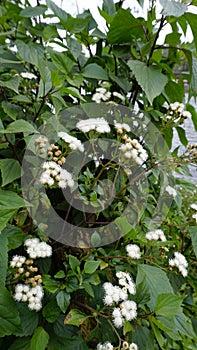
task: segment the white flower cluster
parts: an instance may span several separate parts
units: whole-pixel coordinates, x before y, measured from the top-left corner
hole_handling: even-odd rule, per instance
[[[22,78],[27,79],[37,79],[37,76],[32,73],[26,72],[21,72],[20,74]]]
[[[123,155],[126,159],[132,159],[139,165],[141,165],[147,160],[148,156],[147,152],[146,151],[136,139],[132,139],[126,135],[125,136],[124,134],[123,139],[125,142],[125,144],[122,144],[119,148]]]
[[[134,244],[128,244],[125,248],[127,252],[127,255],[133,259],[140,259],[141,257],[140,247]]]
[[[109,342],[105,342],[104,344],[99,343],[98,345],[97,343],[97,350],[113,350],[114,349],[113,345]]]
[[[164,232],[160,229],[156,229],[155,231],[151,231],[147,232],[145,236],[147,240],[156,240],[154,241],[160,240],[164,242],[166,241],[166,238]]]
[[[92,97],[92,101],[99,103],[109,101],[112,96],[113,96],[118,99],[122,101],[123,102],[125,102],[125,97],[118,92],[115,92],[117,91],[110,93],[112,92],[107,91],[107,89],[103,87],[99,88],[96,88],[96,92]]]
[[[59,187],[62,188],[66,188],[67,186],[71,188],[74,186],[74,181],[71,174],[66,170],[61,168],[62,167],[55,162],[53,161],[49,161],[43,163],[42,167],[44,170],[42,174],[41,173],[40,182],[44,185],[52,186],[56,183],[54,182],[57,181]]]
[[[26,261],[26,257],[17,255],[15,255],[16,256],[13,256],[11,261],[10,262],[10,266],[13,268],[17,268],[15,267],[19,268],[22,268],[22,266],[25,262]]]
[[[118,123],[115,119],[114,121],[114,125],[116,130],[118,134],[123,134],[125,132],[130,132],[131,130],[130,126],[126,123]]]
[[[104,344],[99,343],[97,346],[97,350],[112,350],[114,349],[113,345],[109,342],[105,342]],[[124,350],[122,349],[134,350],[138,350],[138,347],[135,343],[131,343],[129,346],[128,342],[124,341],[123,341],[121,349]]]
[[[39,258],[43,258],[50,257],[52,254],[52,247],[45,242],[41,242],[38,238],[29,238],[31,239],[27,239],[24,243],[24,247],[25,245],[27,248],[27,252],[32,259]]]
[[[165,188],[165,190],[168,194],[174,198],[177,196],[177,192],[174,188],[169,185]]]
[[[100,133],[109,133],[110,131],[111,130],[109,125],[106,120],[102,117],[100,118],[92,118],[84,120],[79,121],[76,125],[76,127],[80,130],[85,133],[90,131],[93,130],[94,130]]]
[[[195,210],[196,210],[196,213],[192,215],[192,219],[193,217],[196,221],[197,224],[197,204],[193,204],[195,203],[191,204],[191,206],[190,207]]]
[[[186,259],[183,254],[179,253],[180,252],[176,252],[174,253],[175,257],[173,259],[169,259],[169,266],[172,267],[177,267],[180,272],[184,278],[185,277],[186,277],[188,273],[187,269],[188,265],[188,263]]]
[[[137,315],[137,305],[134,301],[128,300],[128,293],[131,295],[135,295],[136,291],[136,287],[129,273],[120,271],[115,274],[119,280],[119,284],[122,288],[118,286],[114,286],[109,282],[104,283],[103,287],[105,291],[104,304],[111,307],[114,303],[117,303],[121,302],[118,307],[115,307],[112,313],[114,326],[118,328],[123,326],[125,319],[129,321],[133,320]]]
[[[28,306],[30,310],[33,310],[38,311],[42,308],[42,304],[41,301],[44,295],[43,287],[39,285],[36,286],[32,288],[28,285],[24,284],[18,284],[15,286],[15,290],[14,299],[19,302],[21,301],[24,302],[28,302]]]
[[[175,102],[170,104],[168,109],[167,116],[166,118],[169,119],[175,118],[173,120],[174,123],[182,123],[185,119],[190,118],[191,118],[191,113],[189,111],[185,111],[184,108],[184,104],[179,102]]]
[[[58,132],[58,136],[67,143],[68,143],[70,148],[73,150],[79,150],[80,152],[84,152],[84,147],[81,142],[81,141],[65,132]]]

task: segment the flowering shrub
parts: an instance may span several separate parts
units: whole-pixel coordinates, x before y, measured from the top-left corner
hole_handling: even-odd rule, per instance
[[[197,207],[197,196],[195,180],[197,153],[197,142],[188,140],[184,122],[194,128],[194,138],[197,130],[197,114],[191,102],[196,96],[196,16],[187,2],[167,1],[150,1],[147,18],[140,17],[131,9],[125,7],[123,1],[104,0],[99,12],[106,22],[106,28],[101,31],[88,9],[74,18],[50,0],[40,2],[34,7],[27,2],[4,0],[0,7],[1,48],[0,53],[0,164],[1,178],[0,201],[0,319],[0,349],[5,350],[113,350],[147,350],[196,349],[197,335],[196,303]],[[189,44],[180,40],[181,32],[185,33],[188,24],[191,28],[195,41]],[[187,77],[188,84],[187,101],[184,86],[185,74],[177,73],[183,62],[189,66]],[[158,40],[163,29],[168,23],[173,33],[166,34],[162,44]],[[174,149],[173,133],[176,129],[180,144]],[[138,1],[139,6],[143,7],[143,1]]]

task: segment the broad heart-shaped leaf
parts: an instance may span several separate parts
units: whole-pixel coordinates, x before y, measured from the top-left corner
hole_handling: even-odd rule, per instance
[[[98,65],[94,63],[91,63],[86,66],[85,67],[82,73],[84,77],[89,78],[103,80],[109,80],[108,76],[104,70],[103,68]]]
[[[38,325],[39,317],[38,313],[34,312],[36,311],[31,311],[28,307],[26,303],[17,303],[17,307],[19,312],[21,322],[21,326],[22,330],[14,333],[15,335],[20,337],[29,336],[33,334]]]
[[[86,261],[84,267],[84,273],[89,274],[91,274],[95,272],[100,264],[100,261]]]
[[[131,15],[130,11],[122,9],[121,8],[115,16],[110,26],[110,28],[107,35],[107,39],[110,44],[114,44],[131,43],[132,38],[140,37],[144,37],[144,33],[140,20]]]
[[[128,64],[132,71],[138,83],[141,87],[142,89],[145,93],[148,99],[151,104],[156,96],[160,95],[168,81],[167,77],[154,68],[146,65],[145,63],[136,60],[134,61],[129,61]]]
[[[40,5],[38,6],[33,7],[29,6],[27,7],[20,12],[20,16],[24,17],[28,17],[31,18],[37,16],[43,15],[44,13],[47,8],[47,7],[43,5]]]
[[[22,245],[25,240],[27,236],[26,235],[20,228],[13,225],[7,225],[7,227],[3,230],[2,234],[6,236],[8,240],[8,251],[14,249],[15,249]]]
[[[1,159],[0,162],[0,167],[2,178],[2,186],[4,186],[8,184],[21,177],[21,167],[18,161],[14,159],[10,159],[10,158],[8,159]]]
[[[64,321],[64,324],[68,324],[76,326],[80,326],[86,319],[88,319],[89,316],[88,316],[80,311],[76,309],[72,309],[67,315]]]
[[[20,81],[20,77],[19,76],[15,76],[9,80],[5,81],[0,81],[0,86],[5,87],[12,90],[18,94],[18,89]]]
[[[31,350],[43,350],[47,349],[47,345],[49,341],[49,334],[45,331],[43,327],[38,327],[35,331],[31,340]]]
[[[20,331],[20,319],[18,311],[14,300],[9,291],[4,287],[0,287],[0,337],[4,337],[4,336],[12,334],[18,331]]]
[[[0,231],[2,231],[5,227],[7,223],[13,216],[17,211],[20,208],[26,206],[27,203],[23,202],[25,201],[14,192],[10,191],[6,191],[0,190],[0,214],[1,212],[0,219]]]
[[[179,308],[181,305],[184,298],[185,297],[180,297],[171,293],[167,293],[165,294],[160,294],[157,299],[156,304],[155,310],[156,314],[169,318],[173,318],[177,313]]]
[[[135,332],[132,333],[132,341],[137,344],[139,349],[148,350],[153,350],[154,348],[154,338],[152,333],[148,328],[144,327],[138,327]]]
[[[0,234],[0,287],[1,289],[1,285],[5,285],[6,276],[7,272],[8,262],[8,240],[6,236],[1,233]]]
[[[0,130],[0,133],[18,133],[22,132],[27,134],[38,133],[36,129],[28,122],[24,120],[20,119],[21,120],[17,120],[9,124],[7,128],[4,130]]]
[[[180,2],[178,2],[174,0],[159,0],[161,5],[163,8],[163,12],[164,16],[170,16],[179,17],[183,15],[187,10],[187,4]]]
[[[197,258],[197,227],[195,226],[190,227],[188,228],[192,242],[193,249],[195,253],[195,254]]]
[[[142,264],[138,266],[138,270],[136,282],[138,285],[145,277],[146,284],[148,285],[151,298],[148,304],[152,310],[154,310],[158,296],[162,293],[172,293],[173,295],[173,290],[168,278],[165,272],[158,268],[153,266]]]

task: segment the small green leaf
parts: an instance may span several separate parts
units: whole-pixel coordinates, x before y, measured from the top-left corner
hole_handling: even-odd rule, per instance
[[[80,100],[85,101],[85,100],[81,95],[78,89],[74,87],[68,87],[66,88],[62,88],[62,91],[66,93],[67,94],[69,94],[80,99]]]
[[[53,300],[46,304],[42,310],[42,314],[45,319],[50,323],[54,323],[58,318],[61,312],[61,311],[57,304],[56,300]]]
[[[30,18],[38,16],[43,15],[47,8],[47,7],[43,5],[41,5],[33,7],[29,6],[27,7],[20,12],[20,16],[24,17],[28,17]]]
[[[88,319],[89,316],[86,315],[80,311],[76,309],[72,309],[67,315],[64,321],[64,324],[68,324],[76,326],[80,326],[84,321]]]
[[[48,291],[52,293],[54,293],[58,290],[59,284],[59,283],[52,279],[53,278],[49,275],[46,275],[46,274],[42,276],[43,284],[44,284],[44,288]]]
[[[196,256],[197,258],[197,227],[195,226],[190,227],[188,228],[192,242],[192,246]]]
[[[84,267],[84,273],[88,274],[92,274],[96,271],[100,264],[100,261],[86,261]]]
[[[21,120],[17,120],[9,124],[7,128],[4,130],[0,130],[0,133],[18,133],[22,132],[27,134],[38,133],[36,129],[28,122],[24,120],[20,119]]]
[[[66,276],[64,271],[62,270],[58,271],[54,276],[54,278],[58,279],[61,278],[59,279],[64,278],[66,277],[64,276]]]
[[[86,65],[83,71],[82,72],[83,76],[87,78],[97,79],[102,80],[109,80],[109,79],[106,73],[103,68],[98,65],[99,64],[93,63],[89,63],[91,64]]]
[[[103,4],[102,9],[111,16],[114,16],[116,12],[116,8],[113,0],[103,0]]]
[[[177,313],[179,308],[181,305],[184,298],[185,297],[180,297],[176,295],[169,293],[165,293],[167,294],[160,294],[157,299],[156,304],[155,310],[156,314],[169,318],[173,318]]]
[[[70,294],[68,294],[68,293],[64,291],[60,291],[56,296],[57,303],[62,312],[64,312],[65,313],[70,304]]]
[[[186,146],[187,146],[188,142],[186,135],[186,134],[185,130],[181,127],[176,127],[177,132],[180,140],[183,145]]]
[[[10,158],[8,159],[1,159],[0,162],[0,168],[2,176],[2,186],[4,186],[8,184],[21,177],[21,167],[18,161],[14,159],[10,159]]]
[[[141,62],[136,60],[134,61],[129,61],[128,64],[135,76],[138,83],[147,96],[148,99],[151,105],[155,97],[161,94],[168,80],[166,76],[154,68],[153,67],[149,67],[143,62]]]
[[[38,327],[34,333],[32,338],[31,341],[31,350],[45,350],[49,341],[49,334],[45,331],[43,327]]]
[[[59,18],[63,25],[64,24],[67,22],[68,16],[66,12],[64,11],[59,7],[52,1],[51,0],[47,0],[46,3],[48,8],[53,11],[54,14]]]
[[[18,94],[18,90],[20,81],[20,77],[19,76],[15,76],[9,80],[5,81],[0,81],[0,86],[5,87],[9,89],[14,91],[14,92]]]
[[[18,331],[20,331],[20,319],[16,304],[13,298],[5,287],[1,286],[0,291],[0,337],[3,337],[7,335],[10,335]]]
[[[7,101],[3,101],[2,103],[2,107],[5,113],[14,120],[16,120],[16,119],[19,114],[21,110],[21,109],[18,105],[11,103]]]
[[[77,267],[80,267],[80,262],[75,256],[71,255],[67,256],[69,257],[69,266],[70,266],[72,271],[75,272],[77,271]]]

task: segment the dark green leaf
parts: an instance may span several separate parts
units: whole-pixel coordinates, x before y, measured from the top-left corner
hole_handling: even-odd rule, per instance
[[[43,275],[42,278],[44,286],[44,288],[48,291],[52,293],[56,292],[59,286],[59,283],[52,279],[53,278],[49,275]]]
[[[177,132],[180,140],[183,145],[186,146],[187,146],[188,142],[186,135],[186,133],[184,129],[180,127],[176,127]]]
[[[7,101],[3,101],[2,103],[2,107],[5,113],[14,120],[16,120],[16,118],[20,112],[21,110],[21,109],[18,105],[11,103]]]
[[[60,291],[56,296],[57,303],[62,312],[64,312],[65,313],[70,304],[70,294],[68,294],[68,293],[64,291]]]
[[[195,254],[197,258],[197,227],[195,226],[190,227],[188,228],[192,242],[193,249],[195,253]]]
[[[14,333],[15,332],[20,331],[20,319],[18,311],[15,302],[13,298],[5,287],[1,287],[0,290],[0,337],[4,337],[5,335],[9,335]]]
[[[154,338],[152,333],[148,328],[144,327],[138,327],[134,333],[133,331],[132,338],[133,342],[137,344],[139,348],[139,349],[148,350],[153,350],[154,348]]]
[[[38,327],[34,333],[32,338],[31,341],[31,350],[45,350],[49,341],[49,334],[45,331],[43,327]]]
[[[40,6],[30,7],[32,6],[27,7],[20,12],[20,16],[25,17],[30,17],[30,18],[38,16],[45,14],[44,13],[47,8],[47,7],[43,5],[38,5]]]
[[[166,76],[157,70],[152,67],[148,67],[145,63],[136,60],[134,61],[129,61],[128,64],[135,76],[138,83],[146,94],[149,101],[152,105],[152,103],[155,97],[161,94],[167,82],[168,81]]]
[[[18,303],[17,306],[19,312],[21,323],[22,331],[20,332],[15,332],[15,335],[20,337],[25,336],[29,336],[33,334],[38,325],[39,319],[38,313],[35,312],[30,310],[26,304],[22,303]]]
[[[9,348],[8,350],[31,350],[30,345],[31,338],[29,337],[25,337],[23,338],[19,338],[15,340]]]
[[[13,122],[8,125],[7,129],[3,130],[0,130],[1,133],[18,133],[22,132],[27,134],[38,133],[36,129],[28,122],[24,120],[20,119]]]
[[[194,38],[194,42],[197,50],[197,33],[196,18],[196,14],[187,12],[187,13],[184,14],[184,16],[189,24],[191,28]]]
[[[20,77],[19,76],[15,76],[9,80],[5,81],[0,81],[0,86],[5,87],[12,90],[18,94],[18,90],[20,81]]]
[[[84,77],[89,78],[103,80],[109,80],[107,75],[103,68],[98,65],[94,63],[91,63],[86,66],[85,67],[82,73]]]
[[[18,161],[14,159],[10,159],[10,158],[8,159],[1,159],[0,162],[0,167],[2,178],[2,186],[4,186],[8,184],[21,177],[21,167]]]
[[[44,306],[44,307],[42,311],[42,314],[45,319],[50,323],[54,323],[56,321],[60,314],[60,309],[57,304],[56,300],[53,300]]]
[[[3,285],[5,285],[6,275],[7,275],[8,259],[8,240],[5,234],[0,233],[0,286]]]

